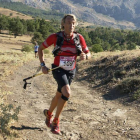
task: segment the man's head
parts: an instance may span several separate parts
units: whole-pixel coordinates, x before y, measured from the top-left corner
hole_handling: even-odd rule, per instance
[[[72,14],[68,14],[64,16],[61,22],[61,30],[70,31],[68,32],[73,32],[75,28],[75,26],[77,26],[78,25],[77,20],[75,15]]]

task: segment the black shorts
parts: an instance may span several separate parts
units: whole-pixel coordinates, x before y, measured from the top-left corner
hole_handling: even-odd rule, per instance
[[[73,70],[68,71],[61,68],[58,68],[52,71],[53,76],[56,81],[58,85],[57,91],[61,93],[61,91],[62,87],[66,85],[70,85],[72,81],[75,76],[76,68]],[[53,63],[52,66],[52,68],[55,68],[56,67]]]
[[[35,51],[36,54],[38,51]]]

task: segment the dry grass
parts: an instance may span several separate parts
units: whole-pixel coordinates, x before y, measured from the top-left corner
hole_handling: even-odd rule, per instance
[[[9,105],[7,101],[7,95],[12,94],[12,87],[10,87],[6,84],[6,80],[8,80],[10,75],[12,75],[16,69],[29,61],[33,59],[34,59],[34,52],[29,53],[23,52],[21,52],[21,49],[23,45],[27,44],[31,44],[30,39],[31,41],[31,37],[29,36],[19,36],[16,38],[15,38],[12,36],[4,34],[0,34],[0,71],[0,117],[1,115],[2,119],[5,119],[6,112],[9,116],[9,112],[2,109],[4,108],[8,108]],[[7,122],[6,126],[2,128],[3,132],[4,133],[8,132],[8,133],[12,131],[9,128],[9,126],[11,122],[10,118],[5,121],[6,122]],[[12,122],[17,119],[15,118],[13,118],[12,121]],[[10,117],[14,117],[12,115],[12,113]],[[0,139],[2,138],[0,135]]]
[[[2,14],[10,17],[13,18],[19,17],[21,19],[26,19],[24,20],[30,19],[34,19],[30,16],[28,16],[23,14],[16,11],[10,10],[11,9],[1,8],[0,6],[0,14]]]
[[[78,26],[81,27],[94,26],[96,25],[92,23],[91,23],[78,21]]]
[[[136,78],[140,78],[140,72],[139,68],[140,60],[140,50],[133,50],[131,51],[123,51],[109,52],[93,53],[92,55],[92,59],[88,61],[85,61],[77,62],[81,64],[78,67],[78,72],[79,74],[78,79],[80,80],[87,81],[89,86],[93,88],[95,88],[100,91],[99,93],[107,94],[108,96],[107,97],[111,96],[113,98],[117,96],[118,92],[117,93],[111,90],[114,89],[119,85],[123,85],[123,89],[126,88],[131,92],[131,95],[133,95],[133,99],[137,100],[140,96],[139,83],[137,85],[137,80],[135,80]],[[30,44],[31,37],[29,36],[19,36],[15,38],[11,36],[3,34],[0,34],[0,88],[0,93],[3,97],[0,97],[0,103],[6,103],[6,99],[5,95],[10,94],[11,94],[9,87],[5,84],[8,77],[12,74],[13,74],[16,69],[34,58],[34,53],[26,53],[21,52],[22,45],[29,44]],[[132,86],[130,91],[129,87],[134,84],[136,85],[134,89],[135,91],[132,91],[133,89]],[[129,80],[125,79],[127,78],[131,79]],[[130,80],[135,82],[130,82]],[[140,81],[139,79],[138,82]],[[129,84],[130,86],[127,85]]]
[[[0,34],[0,66],[0,79],[1,87],[0,85],[1,90],[6,90],[6,84],[5,86],[4,82],[8,77],[9,75],[13,74],[16,69],[20,66],[21,66],[25,63],[33,59],[34,59],[34,52],[31,53],[21,52],[21,49],[24,44],[31,44],[30,39],[31,41],[31,37],[29,36],[19,36],[16,38],[15,38],[12,36],[4,34]]]
[[[0,55],[1,53],[0,58],[1,62],[0,63],[1,64],[0,69],[0,74],[2,79],[5,78],[14,72],[14,71],[17,67],[22,65],[26,62],[29,61],[34,58],[34,54],[32,53],[28,53],[28,55],[25,51],[24,53],[20,52],[13,51],[9,50],[5,51],[4,50],[0,50]]]
[[[13,35],[9,35],[8,36],[7,31],[2,31],[3,34],[0,34],[0,44],[1,48],[0,49],[3,50],[10,50],[8,49],[13,50],[18,50],[16,51],[21,50],[22,45],[27,44],[31,44],[31,40],[32,36],[26,35],[21,36],[17,36],[16,39]]]
[[[94,88],[104,95],[109,98],[115,99],[116,97],[120,99],[123,103],[127,103],[131,101],[137,100],[137,103],[140,99],[140,88],[138,80],[134,80],[137,79],[135,78],[140,79],[140,50],[134,50],[130,51],[126,50],[128,51],[109,52],[105,52],[92,54],[93,59],[88,61],[89,62],[80,62],[79,68],[78,70],[80,75],[79,76],[79,80],[82,80],[87,81],[90,86],[90,87]],[[123,90],[128,92],[122,92],[122,88]],[[121,93],[125,93],[125,95],[123,94]]]

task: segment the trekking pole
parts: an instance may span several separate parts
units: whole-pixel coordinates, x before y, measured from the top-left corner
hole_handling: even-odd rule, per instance
[[[37,73],[39,74],[35,74],[31,76],[24,79],[23,80],[25,83],[23,87],[25,90],[27,86],[27,84],[31,84],[32,83],[27,83],[26,79],[27,80],[28,80],[34,77],[36,77],[43,74],[44,73]],[[48,72],[52,71],[58,68],[62,67],[63,66],[59,66],[52,69],[49,69]],[[41,67],[40,66],[40,68],[41,68]]]

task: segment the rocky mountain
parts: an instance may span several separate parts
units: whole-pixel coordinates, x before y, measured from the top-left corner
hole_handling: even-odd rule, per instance
[[[21,2],[28,5],[33,7],[42,9],[47,10],[55,10],[59,11],[63,13],[70,13],[75,14],[78,18],[80,20],[86,21],[92,23],[93,23],[96,25],[109,26],[117,28],[132,28],[130,29],[140,28],[140,0],[81,0],[83,1],[79,0],[4,0],[6,1],[17,2]]]

